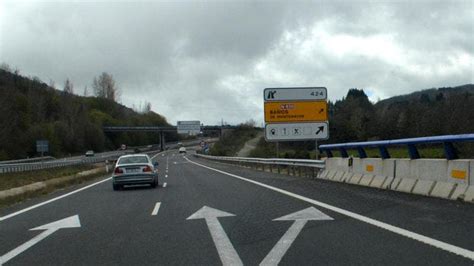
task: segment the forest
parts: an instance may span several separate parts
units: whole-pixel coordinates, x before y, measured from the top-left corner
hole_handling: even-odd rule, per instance
[[[17,72],[6,69],[0,69],[0,160],[23,158],[37,156],[36,147],[36,140],[49,140],[50,151],[48,155],[59,157],[77,154],[81,154],[87,150],[101,151],[118,149],[122,143],[131,146],[145,145],[153,143],[159,143],[159,135],[152,133],[104,133],[102,129],[104,125],[112,126],[117,125],[138,126],[143,125],[170,126],[164,117],[148,109],[141,112],[136,111],[116,102],[111,76],[104,73],[98,78],[94,79],[96,96],[80,96],[73,94],[70,82],[67,80],[64,90],[58,90],[36,78],[24,77]],[[164,137],[168,141],[177,140],[177,134],[170,133]]]

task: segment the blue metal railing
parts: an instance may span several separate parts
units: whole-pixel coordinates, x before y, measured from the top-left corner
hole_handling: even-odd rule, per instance
[[[333,157],[332,150],[339,150],[342,157],[348,157],[347,149],[357,149],[360,158],[368,158],[364,148],[375,147],[379,149],[379,152],[382,159],[386,159],[390,158],[390,154],[387,148],[389,146],[395,146],[406,145],[408,148],[409,155],[411,159],[418,159],[420,156],[416,144],[443,144],[445,155],[448,160],[457,159],[458,155],[453,143],[458,142],[463,142],[474,141],[474,134],[463,134],[459,135],[449,135],[426,137],[390,140],[344,143],[320,145],[319,149],[321,153],[326,152],[327,156]]]

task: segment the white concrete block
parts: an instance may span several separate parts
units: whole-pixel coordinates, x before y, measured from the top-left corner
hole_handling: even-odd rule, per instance
[[[399,185],[394,189],[397,191],[409,193],[411,193],[417,181],[416,179],[404,178],[402,178]]]
[[[339,181],[339,179],[343,176],[345,172],[339,171],[337,171],[336,174],[331,177],[330,180],[335,181]]]
[[[435,184],[435,181],[429,180],[418,180],[416,183],[415,187],[413,189],[412,193],[421,195],[428,196]]]
[[[353,161],[352,172],[355,173],[363,174],[363,159],[357,158],[353,158]]]
[[[388,176],[383,182],[381,187],[379,188],[384,189],[390,189],[391,185],[394,181],[395,178],[390,176]],[[399,180],[398,181],[399,183]]]
[[[386,177],[388,176],[395,177],[395,163],[396,159],[384,159],[382,165],[382,174],[378,176],[382,176]]]
[[[369,186],[374,177],[374,175],[370,174],[364,174],[361,179],[359,183],[359,185],[365,186]]]
[[[327,169],[332,170],[341,171],[345,172],[349,171],[348,162],[348,158],[333,157],[331,158],[327,158],[325,162],[326,166]]]
[[[431,193],[430,192],[430,196],[435,197],[443,198],[448,199],[454,189],[456,185],[453,183],[438,181],[435,185]]]
[[[348,183],[354,184],[358,184],[361,178],[362,178],[362,174],[358,173],[356,173],[350,178],[352,179],[349,179]]]
[[[340,180],[340,182],[348,182],[348,181],[353,175],[354,174],[350,172],[346,172]]]
[[[326,178],[327,174],[328,174],[328,170],[324,170],[319,172],[318,171],[317,178]]]
[[[362,159],[363,163],[362,170],[361,168],[363,174],[380,175],[382,174],[383,168],[384,160],[383,160],[379,158],[364,158],[366,159]]]
[[[402,178],[397,177],[392,179],[394,180],[388,185],[387,189],[394,190],[396,190],[401,182],[402,180]]]
[[[470,160],[470,168],[469,172],[470,174],[469,182],[468,182],[470,186],[474,186],[474,160]]]
[[[410,175],[412,178],[425,180],[442,181],[446,181],[446,175],[448,168],[448,160],[444,159],[418,159],[411,161],[410,170]]]
[[[382,188],[382,186],[384,183],[384,182],[387,178],[386,176],[376,175],[373,179],[369,186],[371,187],[378,188]]]
[[[474,186],[469,186],[465,193],[464,201],[472,203],[474,203]]]
[[[457,184],[457,185],[454,191],[450,197],[450,199],[455,200],[460,199],[458,198],[463,198],[465,193],[468,188],[468,185],[464,184]]]
[[[410,178],[410,165],[411,160],[409,159],[397,159],[395,163],[395,177],[400,178]]]
[[[325,169],[326,173],[320,176],[318,176],[318,178],[323,179],[327,179],[331,176],[335,174],[335,171],[333,170],[326,170]]]
[[[447,177],[445,178],[448,182],[460,184],[469,184],[470,172],[470,160],[452,160],[448,162],[447,175]]]

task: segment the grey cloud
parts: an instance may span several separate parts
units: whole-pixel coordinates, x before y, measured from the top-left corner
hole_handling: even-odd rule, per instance
[[[14,1],[3,1],[0,6],[4,10],[0,20],[0,60],[19,67],[23,73],[38,76],[46,81],[53,79],[61,87],[67,76],[73,81],[78,92],[104,70],[113,74],[122,90],[122,102],[130,106],[145,101],[151,101],[154,110],[163,114],[172,122],[181,119],[200,119],[207,123],[217,123],[221,118],[234,123],[250,119],[263,120],[261,92],[264,87],[326,85],[330,90],[331,99],[341,98],[350,87],[368,88],[375,97],[386,97],[427,87],[456,85],[473,82],[472,61],[469,68],[458,63],[456,57],[467,53],[467,60],[474,58],[473,5],[468,1],[442,2],[424,1],[420,2],[340,1],[279,1],[265,2],[253,1],[221,2],[120,2],[110,1],[18,3]],[[362,40],[379,36],[391,36],[393,46],[403,52],[399,56],[406,65],[391,62],[377,51],[359,51],[356,44],[344,44],[350,51],[341,55],[334,54],[338,47],[324,47],[325,39],[314,39],[309,43],[313,29],[317,28],[330,36],[348,36]],[[450,70],[442,75],[435,72],[442,68]],[[305,52],[305,45],[312,48]]]

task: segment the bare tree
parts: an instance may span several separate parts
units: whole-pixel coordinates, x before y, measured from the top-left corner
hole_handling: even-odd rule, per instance
[[[145,100],[145,103],[143,111],[145,113],[151,112],[151,109],[152,107],[150,102],[146,102]]]
[[[112,75],[105,72],[103,72],[99,77],[94,78],[93,85],[94,93],[96,97],[99,97],[109,99],[115,101],[117,101],[119,96],[119,90],[115,83],[114,79],[113,79]]]
[[[56,89],[55,81],[54,80],[50,78],[49,81],[49,87],[52,87],[50,88]]]
[[[64,90],[66,93],[73,94],[73,85],[72,83],[68,78],[65,83]]]
[[[83,96],[86,96],[84,97],[88,96],[89,92],[88,94],[88,88],[89,87],[85,86],[83,92]]]

